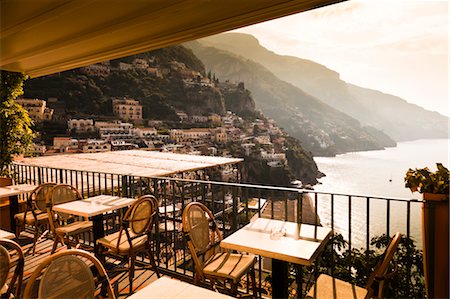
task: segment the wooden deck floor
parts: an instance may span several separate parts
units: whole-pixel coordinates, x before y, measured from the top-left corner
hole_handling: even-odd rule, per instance
[[[49,256],[53,245],[53,240],[51,239],[44,238],[39,241],[36,247],[36,252],[34,255],[28,251],[32,246],[32,234],[23,231],[19,239],[13,239],[20,244],[25,255],[24,272],[24,281],[23,288],[25,287],[28,280],[36,268],[45,258]],[[129,280],[127,271],[116,275],[108,273],[111,282],[118,298],[126,298],[129,294]],[[142,270],[140,269],[135,271],[135,276],[133,280],[133,290],[136,291],[143,288],[157,279],[156,273],[150,270]],[[106,262],[110,264],[119,262],[112,258],[107,258]],[[67,249],[66,247],[60,245],[57,250],[58,251]]]

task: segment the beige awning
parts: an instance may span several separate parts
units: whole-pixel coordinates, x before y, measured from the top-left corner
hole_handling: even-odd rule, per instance
[[[18,164],[56,169],[73,170],[87,172],[95,172],[122,175],[128,175],[145,177],[168,176],[180,173],[215,167],[240,163],[244,159],[233,158],[167,153],[153,151],[135,150],[129,150],[127,151],[115,151],[99,153],[69,154],[26,158],[16,164]]]
[[[41,76],[116,58],[123,57],[191,40],[315,8],[342,1],[339,0],[174,0],[0,0],[0,69],[25,72],[33,77]]]

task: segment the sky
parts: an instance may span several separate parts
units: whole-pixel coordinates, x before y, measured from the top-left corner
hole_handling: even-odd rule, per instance
[[[352,0],[239,29],[235,31],[254,35],[263,46],[279,54],[295,56],[312,60],[340,73],[342,79],[347,82],[398,96],[410,102],[450,117],[449,93],[449,1],[373,0]]]

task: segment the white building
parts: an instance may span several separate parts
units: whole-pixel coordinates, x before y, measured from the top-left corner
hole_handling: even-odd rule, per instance
[[[115,121],[113,122],[95,122],[95,126],[99,133],[101,139],[113,140],[122,139],[122,140],[126,139],[130,139],[134,138],[133,124],[129,123],[123,123],[120,121]]]
[[[157,132],[156,128],[137,128],[133,129],[133,131],[136,136],[140,138],[151,138],[156,137],[157,133]]]
[[[192,115],[191,117],[191,121],[195,123],[205,123],[209,121],[209,120],[208,116],[196,115]]]
[[[261,150],[261,158],[269,162],[278,162],[284,165],[287,162],[285,153],[270,153],[263,150]]]
[[[185,130],[178,129],[174,129],[170,130],[169,134],[171,139],[177,143],[195,145],[200,145],[205,143],[211,140],[212,134],[209,128],[193,128],[191,129],[183,129]]]
[[[136,149],[139,147],[135,144],[126,142],[127,141],[121,140],[114,140],[116,141],[111,141],[111,149],[112,151],[125,150],[129,150]]]
[[[83,133],[90,132],[94,132],[95,130],[94,123],[93,119],[71,119],[67,121],[68,126],[68,130],[71,131],[79,132]]]
[[[91,139],[84,141],[80,142],[80,146],[83,153],[91,153],[104,152],[111,151],[111,145],[110,143],[105,141],[106,140],[89,140]]]

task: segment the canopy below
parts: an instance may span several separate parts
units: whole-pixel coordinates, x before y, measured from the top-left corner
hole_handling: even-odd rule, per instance
[[[42,167],[90,172],[96,172],[121,175],[129,175],[145,177],[167,176],[175,174],[209,168],[218,166],[235,164],[243,161],[243,159],[179,154],[139,150],[130,150],[128,151],[115,151],[100,153],[71,154],[26,158],[20,163],[26,165]]]
[[[335,3],[342,0],[207,0],[200,1],[182,0],[11,0],[0,0],[0,69],[24,72],[33,77],[46,75],[103,61],[127,56],[188,41],[272,19]]]

